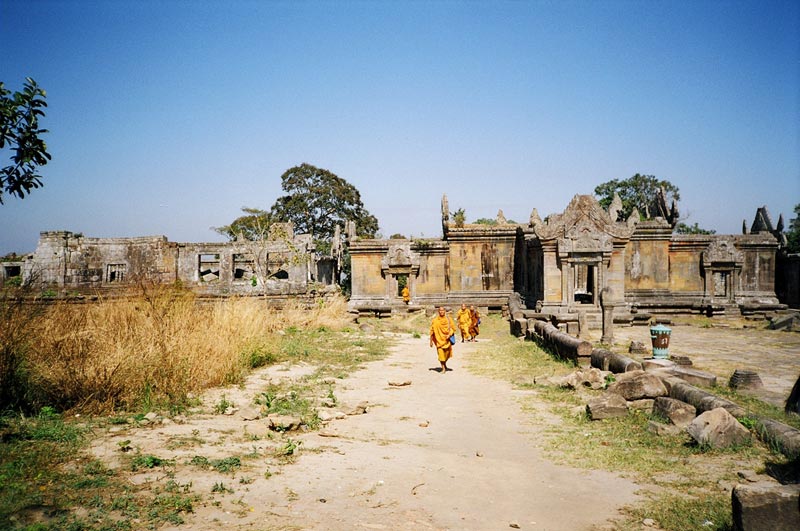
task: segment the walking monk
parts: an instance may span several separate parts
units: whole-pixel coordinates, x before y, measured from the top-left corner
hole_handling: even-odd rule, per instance
[[[477,342],[477,337],[479,334],[480,316],[479,312],[475,309],[474,304],[470,306],[471,321],[469,331],[471,337],[471,341]]]
[[[452,356],[452,344],[449,337],[455,334],[455,327],[451,318],[447,315],[444,307],[440,306],[437,311],[437,315],[432,319],[430,330],[430,347],[436,347],[438,357],[441,367],[440,374],[445,374],[448,369],[446,363]]]
[[[461,308],[457,314],[457,321],[461,336],[461,342],[470,341],[471,337],[469,330],[470,330],[472,320],[470,310],[462,302]]]

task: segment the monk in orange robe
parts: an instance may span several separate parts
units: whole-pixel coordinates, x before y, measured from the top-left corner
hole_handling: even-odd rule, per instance
[[[466,304],[462,304],[460,309],[457,314],[457,321],[460,332],[461,338],[461,342],[467,341],[471,341],[470,329],[472,320],[470,310],[466,306]]]
[[[437,315],[432,319],[430,330],[430,347],[436,347],[438,357],[441,367],[440,372],[444,375],[447,371],[447,362],[452,356],[452,344],[449,338],[455,334],[455,326],[450,316],[446,315],[446,311],[444,307],[440,306],[437,311]]]
[[[470,306],[471,321],[469,331],[471,337],[471,341],[477,342],[477,337],[479,334],[480,316],[479,312],[475,309],[474,304]]]

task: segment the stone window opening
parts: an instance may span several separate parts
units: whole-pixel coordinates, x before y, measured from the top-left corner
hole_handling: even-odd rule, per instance
[[[17,265],[5,265],[4,268],[4,276],[8,279],[16,277],[21,276],[21,266]]]
[[[289,275],[287,271],[283,269],[280,269],[272,275],[272,278],[279,280],[287,280],[289,279]]]
[[[199,277],[202,282],[209,282],[219,280],[220,276],[220,255],[208,253],[209,254],[200,254],[198,257],[198,269]]]
[[[249,255],[241,254],[233,254],[233,281],[252,282],[256,277],[254,261]]]
[[[106,277],[108,282],[113,283],[120,282],[124,282],[126,276],[127,270],[127,264],[108,264],[107,267],[107,272]]]

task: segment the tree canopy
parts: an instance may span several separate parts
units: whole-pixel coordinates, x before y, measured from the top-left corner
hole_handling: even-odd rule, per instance
[[[235,219],[231,224],[225,226],[214,228],[217,232],[226,236],[231,240],[249,240],[254,241],[264,239],[268,232],[272,220],[270,212],[255,208],[243,207],[242,211],[246,214]]]
[[[717,233],[712,229],[704,229],[700,227],[696,221],[693,225],[689,225],[681,221],[675,228],[675,232],[679,234],[704,234],[708,235]]]
[[[256,241],[266,238],[271,224],[279,222],[293,222],[296,232],[312,234],[319,251],[326,252],[330,249],[336,226],[343,227],[345,221],[355,222],[356,234],[363,237],[373,237],[378,230],[378,220],[365,209],[358,190],[350,183],[329,171],[305,163],[289,169],[281,176],[282,188],[286,195],[279,197],[269,211],[246,207],[241,210],[245,213],[226,226],[214,228],[216,231],[232,240],[249,240]]]
[[[350,183],[327,170],[305,163],[289,169],[281,176],[282,188],[287,195],[278,198],[270,211],[273,221],[292,221],[297,232],[311,234],[317,242],[330,242],[333,237],[336,225],[343,226],[345,221],[355,221],[356,235],[363,237],[374,237],[378,230],[378,220],[365,209],[358,190]]]
[[[42,176],[38,174],[38,168],[46,164],[51,159],[41,135],[49,131],[39,128],[39,119],[44,116],[43,108],[47,106],[45,99],[46,94],[33,79],[27,77],[23,89],[13,93],[0,81],[0,150],[5,150],[7,146],[11,152],[11,164],[0,169],[0,205],[3,201],[3,193],[22,198],[33,189],[42,187]]]
[[[627,219],[636,207],[642,219],[649,219],[654,216],[658,215],[657,204],[659,191],[663,188],[665,195],[664,200],[668,209],[671,201],[680,201],[679,188],[667,180],[660,180],[652,175],[643,175],[638,173],[629,178],[622,180],[614,179],[601,184],[595,188],[594,193],[602,207],[607,209],[611,205],[615,193],[619,195],[622,202],[622,208],[619,212],[623,219]]]
[[[800,253],[800,204],[796,204],[794,208],[795,217],[790,221],[787,233],[787,251],[790,253]]]

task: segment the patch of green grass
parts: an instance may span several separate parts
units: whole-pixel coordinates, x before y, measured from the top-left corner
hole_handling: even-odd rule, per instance
[[[229,409],[227,408],[235,407],[235,404],[227,399],[226,395],[223,394],[219,401],[214,405],[214,412],[217,414],[223,414]]]
[[[671,531],[695,531],[700,529],[715,531],[731,531],[733,528],[730,493],[718,491],[714,492],[690,490],[680,494],[670,493],[655,495],[651,495],[649,500],[643,504],[628,508],[624,511],[632,518],[625,524],[620,524],[619,531],[630,531],[642,529],[641,521],[647,518],[653,519],[657,523],[658,528]]]
[[[131,470],[135,472],[141,469],[150,469],[160,467],[173,466],[175,461],[160,458],[154,455],[148,454],[144,455],[140,454],[133,457],[131,461]]]

